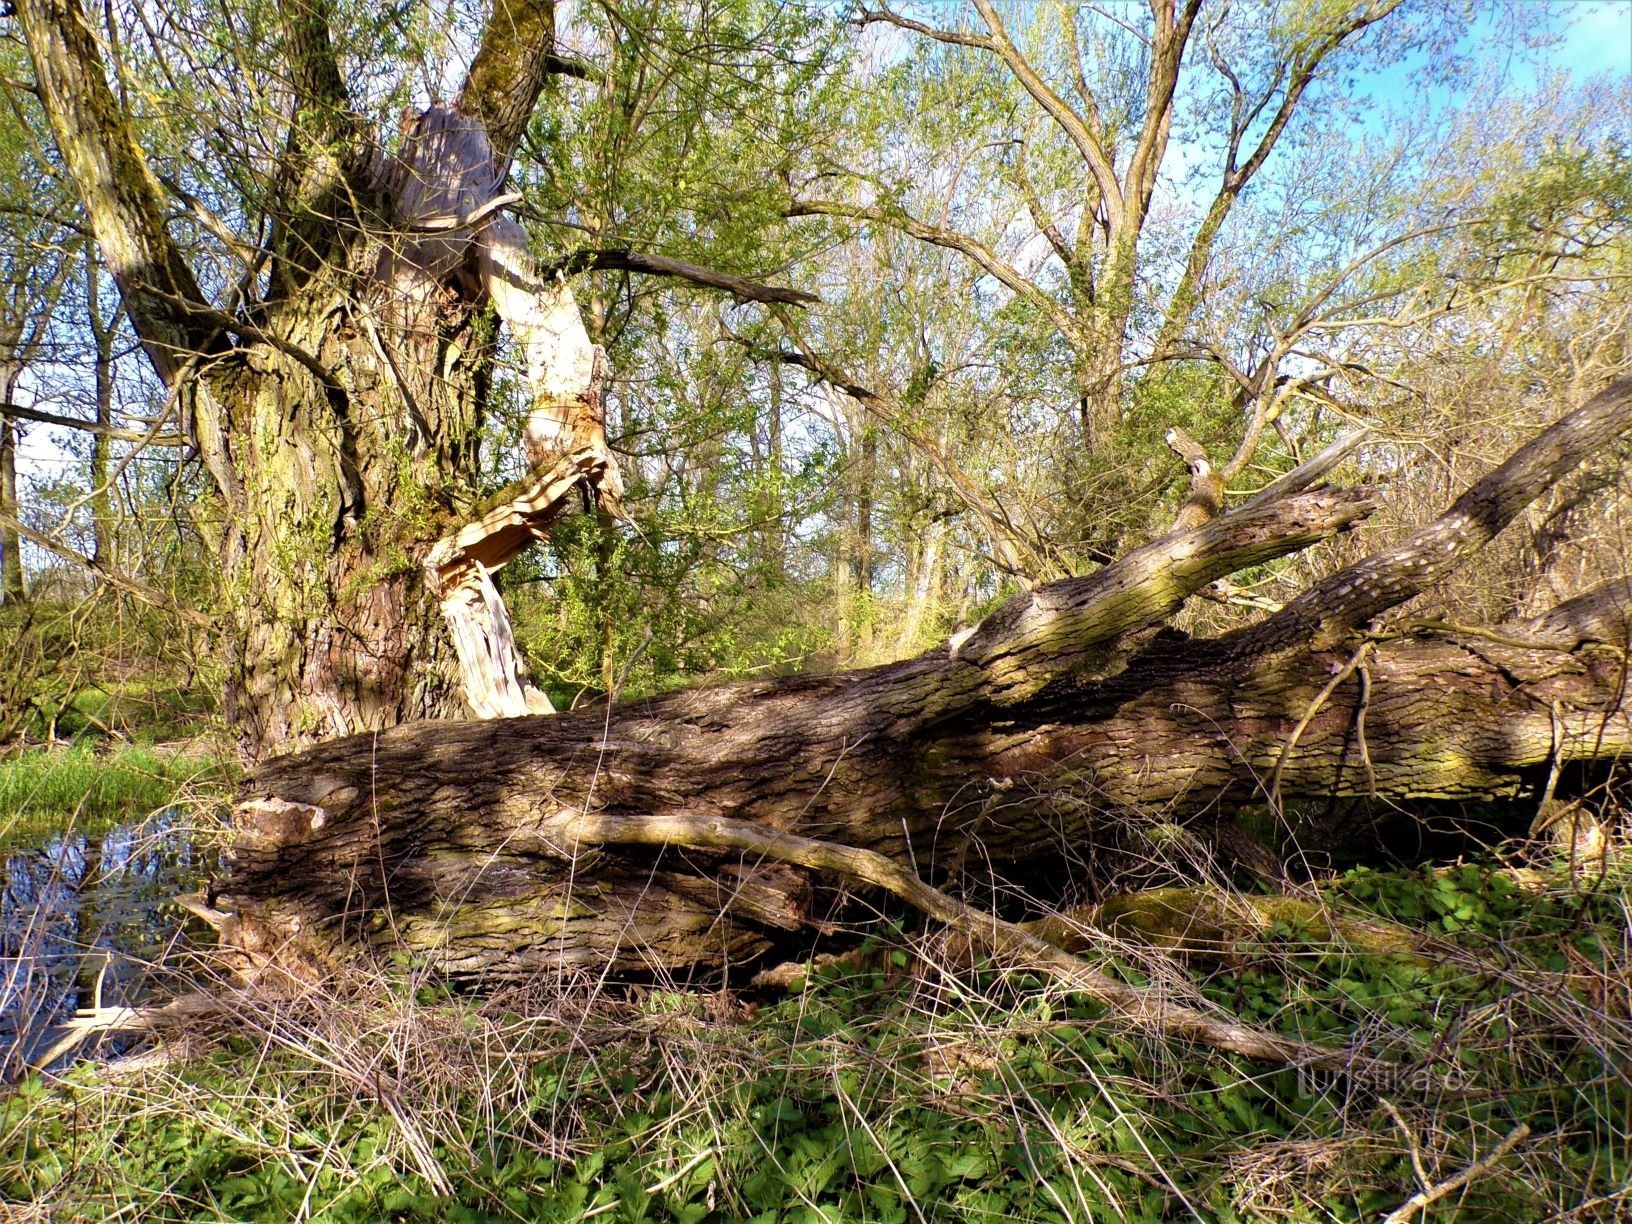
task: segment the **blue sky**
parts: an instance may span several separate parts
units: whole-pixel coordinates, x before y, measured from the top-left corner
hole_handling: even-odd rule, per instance
[[[1578,79],[1602,73],[1618,73],[1624,78],[1632,75],[1632,0],[1570,0],[1536,8],[1548,10],[1549,26],[1564,33],[1565,42],[1552,58],[1559,66],[1569,68]]]

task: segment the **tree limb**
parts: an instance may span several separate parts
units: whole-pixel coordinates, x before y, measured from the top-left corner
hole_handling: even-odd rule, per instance
[[[1243,120],[1240,116],[1242,92],[1240,83],[1215,51],[1214,64],[1231,83],[1235,109],[1222,180],[1200,228],[1192,239],[1179,285],[1172,296],[1154,349],[1158,354],[1175,347],[1198,302],[1199,287],[1217,237],[1236,201],[1272,153],[1309,85],[1313,82],[1322,63],[1348,39],[1391,14],[1404,0],[1387,0],[1351,15],[1324,36],[1306,58],[1295,57],[1290,64],[1286,90],[1268,126],[1244,164],[1238,164],[1239,148],[1246,129],[1273,94],[1273,87]]]
[[[1173,104],[1184,53],[1193,27],[1202,5],[1202,0],[1183,0],[1183,9],[1177,9],[1173,0],[1151,5],[1158,17],[1152,41],[1146,93],[1144,126],[1129,159],[1125,177],[1125,196],[1136,204],[1137,218],[1129,218],[1127,224],[1135,232],[1142,226],[1171,129]]]
[[[555,0],[494,0],[476,53],[454,106],[458,111],[480,121],[485,127],[498,171],[507,165],[522,137],[547,78],[564,64],[556,55]]]
[[[172,434],[155,435],[148,431],[114,427],[91,421],[57,415],[26,407],[7,401],[0,405],[0,415],[95,434],[115,440],[162,447],[183,447],[191,444],[184,436]]]
[[[1027,92],[1060,127],[1078,150],[1094,179],[1114,226],[1122,217],[1124,196],[1111,159],[1090,124],[1074,111],[1042,78],[1012,42],[1000,17],[989,0],[975,0],[975,7],[991,32],[990,48],[998,55]]]
[[[1253,652],[1276,649],[1295,643],[1313,642],[1317,649],[1331,647],[1369,619],[1401,603],[1452,573],[1565,473],[1632,429],[1632,378],[1615,383],[1524,445],[1499,467],[1468,489],[1445,513],[1398,544],[1341,571],[1300,594],[1275,615],[1226,639],[1233,652]]]
[[[721,817],[630,815],[566,810],[543,822],[538,833],[575,853],[585,844],[725,850],[840,876],[847,881],[880,888],[965,937],[1005,968],[1040,971],[1140,1027],[1264,1061],[1317,1067],[1337,1071],[1374,1070],[1377,1064],[1354,1053],[1282,1037],[1267,1030],[1175,1001],[1159,986],[1140,988],[1121,982],[1022,926],[980,911],[925,883],[916,873],[876,851],[809,838],[746,821]]]
[[[164,194],[134,136],[130,117],[113,95],[89,20],[79,0],[17,0],[15,8],[34,67],[38,89],[65,167],[78,192],[100,248],[118,284],[137,334],[162,380],[170,383],[193,353],[225,351],[228,343],[220,330],[202,323],[193,311],[208,308],[193,271],[164,226]]]
[[[678,278],[692,283],[729,292],[738,302],[750,301],[801,306],[820,302],[819,295],[795,289],[768,285],[740,276],[665,256],[622,249],[600,249],[574,252],[541,271],[546,278],[562,273],[571,274],[595,270],[627,271]]]

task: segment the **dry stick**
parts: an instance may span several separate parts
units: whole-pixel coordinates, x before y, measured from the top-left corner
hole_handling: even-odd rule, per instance
[[[1284,765],[1310,723],[1340,685],[1362,665],[1365,655],[1372,650],[1374,643],[1369,640],[1361,645],[1314,699],[1283,745],[1271,776],[1269,802],[1271,809],[1278,813],[1280,809],[1281,777]]]
[[[807,838],[747,821],[718,817],[589,813],[570,808],[546,818],[540,832],[562,845],[564,855],[583,843],[680,847],[748,853],[881,888],[988,950],[995,960],[1043,972],[1141,1026],[1260,1060],[1342,1071],[1382,1067],[1381,1061],[1290,1038],[1173,1001],[1157,989],[1136,987],[1120,982],[1018,925],[975,909],[929,885],[900,864],[878,852]]]
[[[1375,768],[1368,747],[1365,724],[1371,698],[1371,674],[1365,663],[1361,662],[1357,668],[1360,681],[1360,693],[1355,718],[1355,732],[1357,748],[1366,771],[1369,796],[1376,797],[1377,785]]]
[[[1383,1099],[1382,1104],[1410,1143],[1412,1164],[1425,1187],[1383,1218],[1382,1224],[1406,1224],[1423,1208],[1454,1192],[1490,1170],[1530,1135],[1531,1129],[1527,1123],[1520,1123],[1487,1155],[1451,1177],[1439,1182],[1430,1184],[1421,1159],[1420,1148],[1415,1136],[1391,1102]]]

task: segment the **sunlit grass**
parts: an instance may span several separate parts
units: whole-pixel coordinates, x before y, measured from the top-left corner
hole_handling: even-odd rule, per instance
[[[213,707],[212,699],[195,689],[190,690],[163,676],[133,676],[122,680],[37,696],[35,712],[23,729],[34,739],[71,739],[84,736],[122,736],[148,745],[193,736],[206,725]]]
[[[83,832],[119,820],[143,816],[184,799],[202,789],[218,789],[230,779],[231,769],[218,758],[205,758],[135,746],[100,751],[86,744],[29,750],[0,759],[0,845],[15,845],[47,837],[71,824]]]

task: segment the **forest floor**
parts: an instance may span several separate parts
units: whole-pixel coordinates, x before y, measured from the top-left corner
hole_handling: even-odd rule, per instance
[[[1383,1063],[1346,1074],[1265,1065],[1131,1031],[1091,1003],[1035,976],[954,964],[934,937],[900,912],[884,913],[842,962],[810,964],[779,988],[549,977],[482,997],[449,991],[412,963],[361,966],[326,988],[294,994],[238,987],[196,963],[157,967],[172,990],[195,999],[183,1038],[16,1079],[0,1099],[0,1189],[10,1218],[636,1221],[1203,1220],[1516,1220],[1624,1218],[1632,1204],[1632,858],[1613,837],[1595,860],[1572,862],[1554,842],[1511,842],[1464,860],[1326,874],[1292,908],[1246,937],[1179,951],[1123,926],[1104,963],[1130,982],[1165,977],[1232,1013],[1290,1036],[1358,1050]],[[105,734],[117,699],[98,707],[74,744],[35,748],[0,762],[0,812],[16,837],[167,808],[177,796],[224,796],[231,775],[207,735]],[[1411,933],[1404,947],[1353,936],[1378,927]],[[218,817],[196,803],[201,837],[219,836]]]

